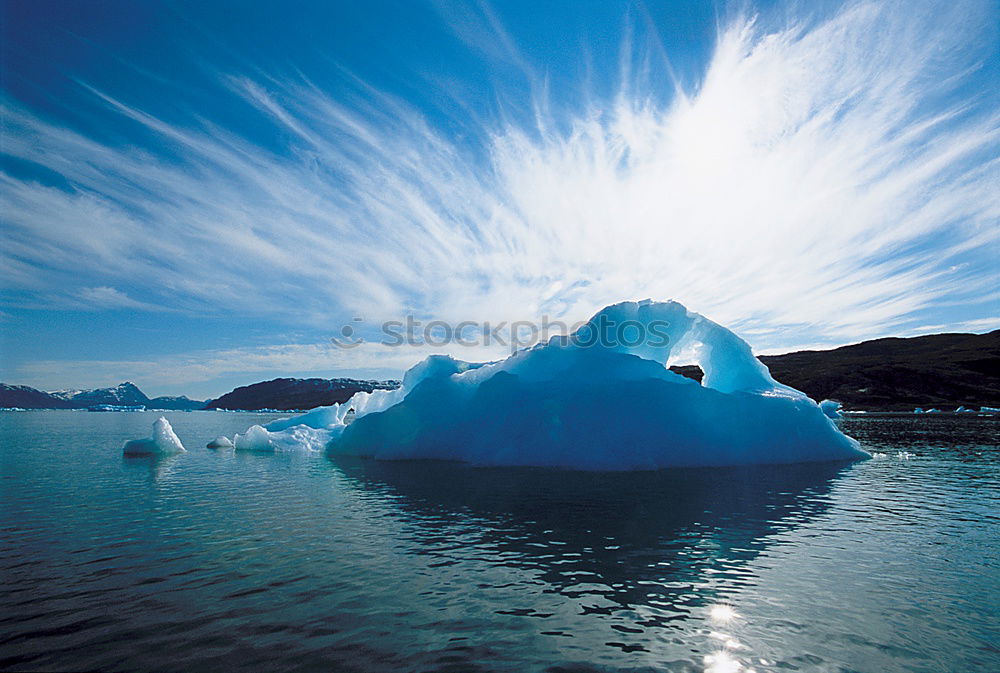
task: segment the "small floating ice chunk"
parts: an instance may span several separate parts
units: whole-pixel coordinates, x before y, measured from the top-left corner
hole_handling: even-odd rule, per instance
[[[207,448],[214,449],[234,448],[233,442],[228,438],[224,436],[218,436],[207,444]]]
[[[819,403],[820,408],[827,417],[833,419],[837,419],[842,417],[841,409],[843,405],[839,402],[834,400],[825,399]]]
[[[185,449],[165,417],[160,417],[154,422],[152,436],[148,438],[138,439],[127,441],[123,447],[123,454],[128,455],[162,455],[185,452]]]

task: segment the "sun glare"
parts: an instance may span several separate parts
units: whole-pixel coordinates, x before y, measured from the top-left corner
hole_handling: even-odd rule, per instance
[[[730,622],[737,617],[737,614],[731,606],[724,604],[717,604],[712,607],[710,611],[710,618],[713,622],[721,624],[729,623]]]

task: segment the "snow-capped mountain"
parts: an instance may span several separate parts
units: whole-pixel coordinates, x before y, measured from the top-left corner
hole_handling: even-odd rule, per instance
[[[60,391],[49,393],[54,396],[73,403],[77,406],[89,406],[105,404],[119,406],[149,406],[151,401],[134,383],[127,381],[112,388],[105,388],[77,391]]]
[[[132,382],[126,381],[114,387],[85,390],[64,390],[45,392],[25,386],[16,386],[0,383],[0,407],[32,408],[39,409],[59,409],[86,408],[99,405],[126,406],[144,406],[150,409],[181,410],[193,410],[203,408],[205,403],[199,400],[193,400],[185,396],[168,396],[149,398]]]

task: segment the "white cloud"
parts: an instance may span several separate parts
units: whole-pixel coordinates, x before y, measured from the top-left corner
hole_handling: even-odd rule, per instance
[[[942,324],[938,325],[924,326],[915,329],[913,334],[927,334],[943,332],[959,332],[986,333],[1000,329],[1000,316],[963,321],[956,323],[946,325]]]
[[[123,292],[113,287],[105,286],[84,288],[78,292],[81,307],[87,309],[122,309],[145,310],[164,310],[154,305],[133,299]]]
[[[723,29],[699,87],[660,106],[630,81],[614,104],[545,117],[546,101],[535,100],[539,125],[478,128],[489,149],[488,162],[451,140],[407,103],[360,86],[354,97],[332,96],[310,82],[277,83],[238,76],[224,78],[225,85],[293,141],[292,152],[279,155],[210,122],[188,127],[167,123],[104,92],[94,92],[110,109],[155,134],[172,149],[169,158],[136,147],[108,145],[53,124],[13,102],[3,108],[5,152],[58,173],[73,187],[65,190],[7,174],[0,177],[4,226],[0,256],[6,286],[42,296],[65,292],[98,305],[140,308],[122,289],[173,309],[277,316],[328,326],[356,313],[376,320],[409,312],[451,320],[537,319],[543,312],[580,320],[605,303],[631,298],[675,298],[718,321],[752,332],[761,348],[787,343],[791,329],[802,335],[800,343],[853,340],[913,328],[915,315],[947,302],[980,303],[996,280],[1000,206],[997,200],[999,114],[989,101],[954,94],[976,62],[971,44],[986,4],[917,12],[902,3],[858,2],[821,21],[806,21],[768,32],[745,17]],[[510,34],[492,56],[531,69]],[[501,29],[490,13],[455,19],[473,33]],[[666,72],[643,77],[666,91],[675,86]],[[181,364],[171,376],[199,376],[196,363]]]

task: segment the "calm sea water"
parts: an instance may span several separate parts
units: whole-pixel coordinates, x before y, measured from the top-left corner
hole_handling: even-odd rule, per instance
[[[211,437],[235,432],[277,415],[166,412],[189,453],[160,460],[121,457],[122,442],[148,434],[156,413],[0,412],[0,670],[213,671],[241,669],[285,671],[865,671],[1000,671],[1000,419],[974,416],[873,416],[844,419],[843,428],[881,456],[858,464],[600,474],[542,470],[478,469],[428,462],[333,461],[319,454],[248,455],[202,449]]]

